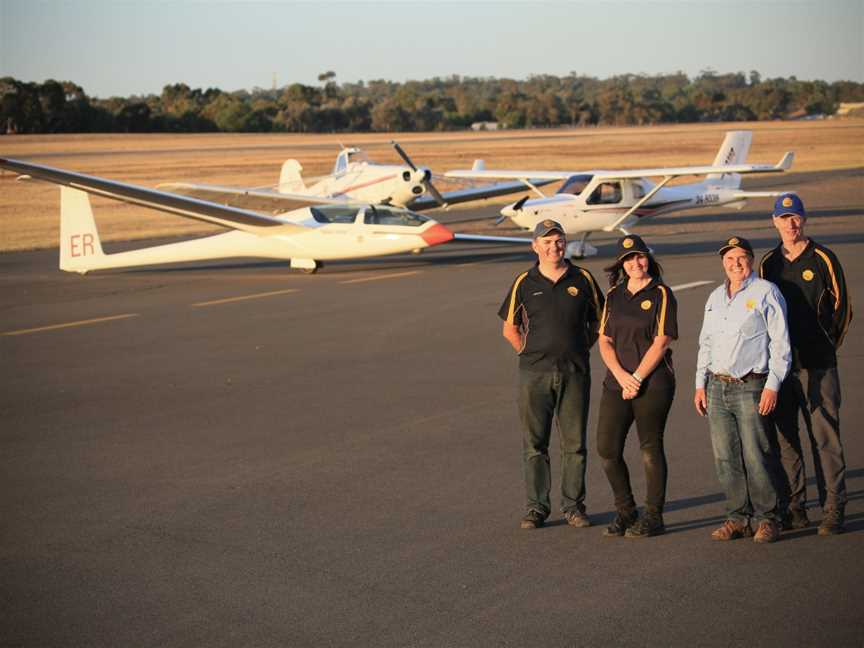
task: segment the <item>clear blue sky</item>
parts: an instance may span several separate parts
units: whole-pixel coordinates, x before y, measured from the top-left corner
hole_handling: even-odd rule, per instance
[[[316,85],[319,72],[335,70],[338,82],[378,79],[400,81],[452,75],[525,78],[532,74],[564,75],[571,71],[601,78],[624,73],[660,74],[681,70],[692,77],[708,67],[720,73],[757,70],[765,77],[864,81],[864,0],[667,2],[627,2],[595,0],[588,2],[379,2],[375,3],[214,1],[0,0],[0,75],[27,81],[70,80],[82,86],[89,95],[101,97],[159,93],[165,84],[184,82],[193,87],[218,87],[227,91],[271,86],[275,75],[278,86],[296,82]]]

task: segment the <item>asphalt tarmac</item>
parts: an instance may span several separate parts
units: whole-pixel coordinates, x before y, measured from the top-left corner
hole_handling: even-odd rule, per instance
[[[503,338],[496,313],[513,277],[532,263],[526,248],[448,245],[414,256],[329,264],[316,276],[301,275],[278,263],[248,261],[73,276],[56,270],[57,250],[0,255],[0,422],[0,646],[845,646],[864,645],[860,591],[864,576],[864,445],[858,421],[864,419],[861,321],[855,321],[840,354],[849,501],[846,535],[825,538],[810,529],[785,533],[775,545],[711,541],[710,532],[723,521],[723,498],[715,475],[707,424],[692,407],[692,380],[703,302],[722,278],[717,246],[728,234],[746,235],[761,254],[776,242],[765,203],[744,212],[698,212],[659,219],[640,230],[663,264],[668,285],[713,282],[677,290],[680,338],[673,349],[679,387],[666,433],[669,468],[667,535],[643,540],[603,538],[601,529],[613,517],[611,492],[596,456],[594,437],[602,364],[595,349],[587,490],[592,529],[571,529],[554,510],[548,527],[521,531],[523,492],[515,394],[516,360]],[[853,172],[814,180],[809,234],[840,255],[855,305],[864,304],[864,182]],[[634,432],[626,451],[637,499],[644,497],[644,481]],[[600,257],[582,262],[601,282],[612,242],[599,236]],[[818,523],[820,514],[810,478],[811,517]],[[555,490],[559,467],[557,448],[552,457]]]

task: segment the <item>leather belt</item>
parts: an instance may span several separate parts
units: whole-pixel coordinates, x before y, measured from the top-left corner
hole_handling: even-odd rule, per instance
[[[750,372],[740,378],[737,378],[727,374],[721,374],[709,372],[713,377],[723,382],[730,383],[742,384],[752,380],[756,380],[766,378],[768,374],[766,373],[760,373]]]

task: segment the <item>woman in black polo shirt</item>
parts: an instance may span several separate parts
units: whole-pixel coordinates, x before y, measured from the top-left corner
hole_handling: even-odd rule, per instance
[[[603,386],[597,434],[597,445],[604,469],[614,493],[617,516],[604,532],[606,536],[646,537],[665,533],[662,514],[665,498],[667,468],[663,444],[664,428],[674,395],[675,381],[669,345],[677,336],[677,305],[671,290],[662,281],[662,269],[640,236],[628,235],[618,241],[618,257],[616,263],[606,269],[610,284],[600,328],[599,349],[608,370]],[[639,519],[623,454],[628,431],[635,419],[646,477],[647,489],[644,515]]]

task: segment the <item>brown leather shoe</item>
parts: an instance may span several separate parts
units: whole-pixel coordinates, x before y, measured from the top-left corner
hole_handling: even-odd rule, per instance
[[[753,541],[757,543],[773,543],[778,539],[779,535],[778,525],[773,520],[762,520],[759,524],[757,530],[753,537]]]
[[[728,541],[743,537],[748,537],[753,534],[748,522],[738,523],[727,519],[722,526],[715,530],[711,535],[712,540],[724,541]]]
[[[586,513],[579,508],[569,511],[564,514],[564,518],[568,525],[581,528],[590,527],[592,523]]]
[[[520,528],[525,529],[536,529],[542,527],[545,522],[545,516],[539,512],[534,510],[529,510],[526,515],[522,519],[520,523]]]

